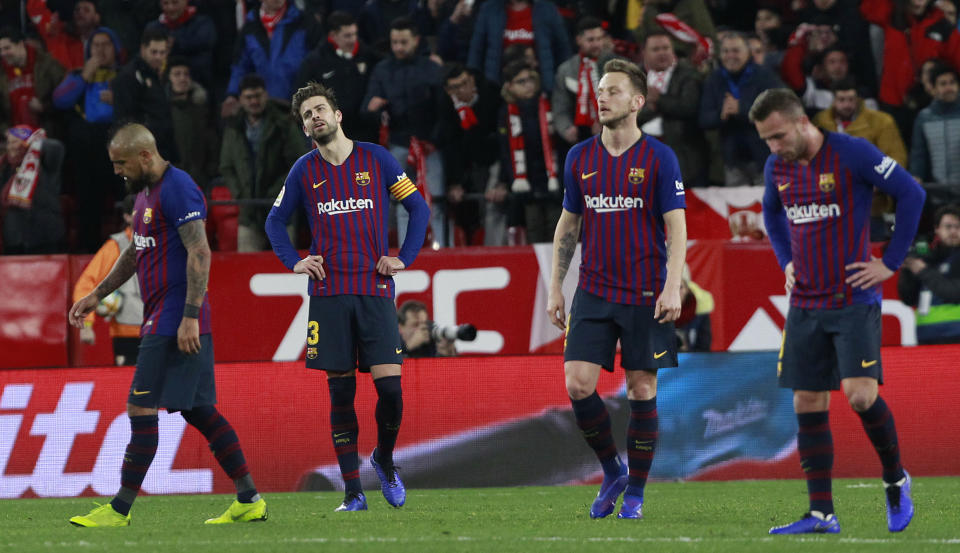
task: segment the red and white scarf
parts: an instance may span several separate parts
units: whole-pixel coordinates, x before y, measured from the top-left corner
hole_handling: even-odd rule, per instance
[[[522,119],[519,106],[515,103],[508,103],[509,143],[513,168],[514,181],[511,186],[511,191],[515,193],[522,193],[529,192],[531,188],[527,175],[527,165],[525,155]],[[542,146],[548,180],[548,190],[554,192],[559,190],[559,182],[556,175],[556,162],[550,136],[550,128],[552,124],[552,115],[549,101],[545,95],[541,95],[538,104],[538,115]]]
[[[46,134],[43,129],[38,129],[27,137],[27,151],[14,174],[5,185],[2,194],[3,205],[27,209],[31,208],[40,172],[42,147]],[[13,132],[28,128],[24,126],[10,128],[7,132],[13,134],[22,140],[22,136]]]
[[[336,42],[333,38],[328,36],[327,41],[331,44],[334,49],[336,54],[341,57],[345,59],[349,60],[356,56],[358,52],[360,43],[359,41],[355,42],[353,49],[349,52],[340,49]]]
[[[431,143],[411,136],[407,159],[407,163],[408,167],[414,167],[416,175],[416,187],[423,197],[428,207],[432,206],[432,196],[427,185],[427,157],[435,151],[435,146]]]
[[[160,23],[164,25],[169,29],[172,30],[176,29],[189,21],[197,12],[197,8],[194,6],[187,6],[186,8],[178,18],[174,20],[170,20],[165,14],[161,14],[159,18]]]
[[[580,55],[580,59],[578,79],[577,104],[574,120],[574,125],[582,127],[591,127],[597,120],[597,106],[596,89],[597,61],[586,56]]]
[[[699,46],[695,56],[692,60],[694,64],[698,65],[703,61],[711,57],[713,53],[713,41],[708,37],[704,36],[691,26],[685,22],[681,20],[674,14],[670,12],[655,15],[654,21],[662,27],[676,39],[682,42]]]
[[[260,20],[264,27],[269,38],[271,38],[275,29],[285,14],[287,7],[286,1],[281,8],[275,14],[271,15],[266,14],[265,10],[261,6],[259,13]]]
[[[477,101],[479,95],[474,95],[473,99],[469,102],[462,102],[455,98],[452,98],[454,106],[460,119],[460,123],[463,130],[468,130],[477,125],[479,123],[473,108]]]

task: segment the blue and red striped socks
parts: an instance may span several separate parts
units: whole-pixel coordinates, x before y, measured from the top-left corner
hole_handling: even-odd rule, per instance
[[[811,511],[818,511],[825,515],[832,514],[834,510],[832,498],[832,469],[834,458],[834,450],[829,421],[829,411],[798,413],[797,418],[799,427],[798,434],[798,451],[803,469],[806,477]]]
[[[904,472],[900,460],[900,455],[897,434],[893,415],[882,397],[878,396],[870,408],[858,414],[865,430],[880,458],[883,469],[883,480],[888,483],[896,483],[904,477]]]
[[[356,389],[356,377],[328,377],[328,385],[331,403],[330,421],[334,448],[345,486],[346,492],[362,492],[359,475],[359,459],[357,446],[358,436],[358,423],[354,405]]]
[[[239,440],[232,426],[213,405],[196,407],[189,411],[183,411],[182,415],[186,421],[202,433],[207,440],[210,448],[218,462],[224,471],[234,482],[237,489],[238,501],[246,503],[254,502],[259,499],[250,474]]]
[[[393,460],[392,456],[401,424],[403,408],[401,380],[400,375],[377,378],[374,383],[378,396],[375,413],[378,434],[376,451],[378,464],[387,469],[393,466]]]
[[[121,471],[121,487],[111,504],[115,511],[125,516],[129,513],[131,507],[141,487],[142,483],[156,453],[158,446],[158,415],[130,416],[131,438],[126,448]]]
[[[595,390],[591,395],[579,400],[570,399],[577,424],[586,442],[595,452],[603,468],[605,474],[609,476],[615,476],[619,474],[620,468],[620,461],[612,434],[610,417],[605,405]]]
[[[628,484],[624,494],[634,496],[643,497],[643,492],[654,457],[656,444],[658,437],[658,415],[656,405],[656,396],[648,400],[629,400],[631,414],[627,434],[628,467],[629,471]]]

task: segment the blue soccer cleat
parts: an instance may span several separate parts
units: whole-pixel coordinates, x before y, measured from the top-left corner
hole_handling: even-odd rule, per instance
[[[617,516],[618,519],[643,519],[642,509],[643,501],[643,496],[624,495],[620,511]]]
[[[336,508],[334,512],[344,512],[367,511],[367,502],[365,496],[362,492],[348,492],[345,497],[341,505]]]
[[[628,480],[627,467],[621,463],[619,473],[616,477],[612,477],[605,475],[601,486],[596,497],[591,506],[590,513],[590,518],[603,518],[609,516],[614,510],[617,500],[626,488]]]
[[[381,490],[387,502],[393,507],[398,508],[404,505],[406,494],[404,485],[398,474],[396,466],[392,466],[386,471],[376,460],[376,449],[370,456],[370,462],[379,477],[381,484]]]
[[[884,483],[886,495],[888,528],[890,532],[899,532],[904,530],[909,524],[914,514],[914,506],[911,495],[911,479],[908,473],[904,470],[904,477],[899,482],[892,484]]]
[[[829,514],[825,516],[817,512],[808,512],[800,519],[792,523],[786,525],[774,527],[769,530],[769,534],[796,534],[819,533],[828,533],[835,534],[840,533],[841,529],[838,521],[834,514]]]

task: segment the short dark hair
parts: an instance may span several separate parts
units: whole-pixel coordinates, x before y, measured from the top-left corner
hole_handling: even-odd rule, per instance
[[[189,68],[190,66],[188,58],[181,56],[170,56],[167,61],[167,71],[175,67],[185,66]]]
[[[587,16],[580,19],[577,23],[575,28],[576,32],[576,36],[578,36],[589,30],[600,28],[605,30],[603,22],[598,18],[591,16]]]
[[[146,46],[153,42],[163,41],[166,42],[170,36],[165,27],[149,27],[143,31],[140,41],[140,46]]]
[[[7,39],[14,43],[21,43],[25,40],[25,36],[23,32],[19,29],[14,27],[7,26],[0,29],[0,39],[6,38]]]
[[[323,85],[314,81],[310,81],[303,87],[299,88],[293,96],[291,103],[291,112],[297,121],[301,120],[300,108],[303,102],[312,97],[319,96],[326,98],[332,110],[337,111],[338,107],[334,91],[332,88]]]
[[[741,40],[749,51],[749,43],[747,35],[744,32],[736,30],[732,30],[725,35],[722,40],[719,40],[717,44],[718,50],[722,43],[727,40],[736,39]]]
[[[832,84],[831,91],[835,93],[842,91],[853,90],[858,92],[857,85],[856,81],[854,77],[848,75]]]
[[[644,96],[647,94],[647,78],[645,73],[640,69],[638,65],[629,61],[617,58],[607,61],[603,67],[603,73],[605,74],[613,72],[617,72],[626,74],[634,89]]]
[[[407,300],[400,305],[397,310],[398,322],[401,324],[405,324],[409,315],[415,312],[428,312],[426,305],[422,302],[415,300]]]
[[[337,10],[330,13],[327,18],[327,27],[329,32],[336,32],[344,27],[356,24],[356,19],[349,13],[341,10]]]
[[[935,85],[938,78],[945,74],[949,74],[953,75],[955,80],[960,84],[960,76],[955,68],[948,64],[944,63],[937,66],[930,71],[930,79],[931,85]]]
[[[936,210],[934,217],[934,226],[936,227],[940,225],[942,218],[946,215],[952,215],[960,221],[960,206],[953,204],[948,204],[942,206]]]
[[[647,43],[651,38],[656,37],[665,37],[671,40],[671,47],[672,45],[672,35],[666,31],[662,29],[657,29],[650,32],[645,35],[641,44],[641,48],[645,48]]]
[[[242,93],[244,90],[257,89],[261,88],[266,89],[266,83],[264,78],[260,75],[256,73],[249,73],[241,79],[238,90]]]
[[[526,70],[536,73],[536,69],[534,68],[528,63],[522,59],[515,59],[507,64],[504,68],[502,74],[503,82],[507,83],[511,81],[521,73]]]
[[[762,92],[755,100],[749,111],[749,120],[753,123],[765,121],[773,112],[778,112],[796,118],[805,114],[804,109],[801,101],[794,91],[788,88],[772,88]]]
[[[390,32],[395,30],[400,31],[408,30],[415,36],[419,36],[419,31],[414,21],[410,17],[402,16],[394,19],[391,23],[389,28]]]
[[[444,65],[442,72],[443,74],[442,81],[445,86],[447,82],[460,76],[467,71],[466,67],[462,64],[458,62],[450,62]]]

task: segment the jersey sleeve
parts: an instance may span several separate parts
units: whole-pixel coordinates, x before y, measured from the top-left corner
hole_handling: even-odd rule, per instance
[[[782,203],[773,177],[774,158],[772,154],[767,160],[764,169],[765,188],[762,203],[762,210],[765,227],[779,265],[782,271],[792,260],[791,244],[789,236],[789,228]]]
[[[566,157],[563,176],[564,180],[564,190],[563,207],[566,211],[577,214],[582,214],[583,210],[583,198],[576,173],[575,168],[580,157],[583,147],[582,143],[573,147],[568,153]]]
[[[177,177],[183,178],[172,178],[164,184],[161,194],[161,208],[166,219],[176,228],[190,221],[205,219],[207,213],[205,199],[200,189],[192,179],[185,173],[178,173]]]
[[[677,209],[685,209],[685,191],[677,157],[672,149],[664,145],[659,153],[659,163],[657,189],[657,208],[661,214]]]
[[[396,160],[386,149],[380,148],[377,155],[380,166],[382,178],[392,197],[399,202],[408,213],[409,217],[406,233],[397,256],[407,268],[412,264],[423,244],[430,217],[430,210],[425,201],[413,182],[409,179]]]
[[[392,155],[384,149],[378,152],[377,156],[381,169],[382,174],[387,184],[387,188],[392,197],[397,201],[401,201],[418,191],[413,181],[406,174]]]
[[[291,216],[302,202],[302,187],[300,183],[304,166],[303,157],[292,166],[268,215],[265,225],[265,231],[276,255],[287,268],[291,270],[300,259],[299,255],[291,242],[286,230],[286,225]]]

